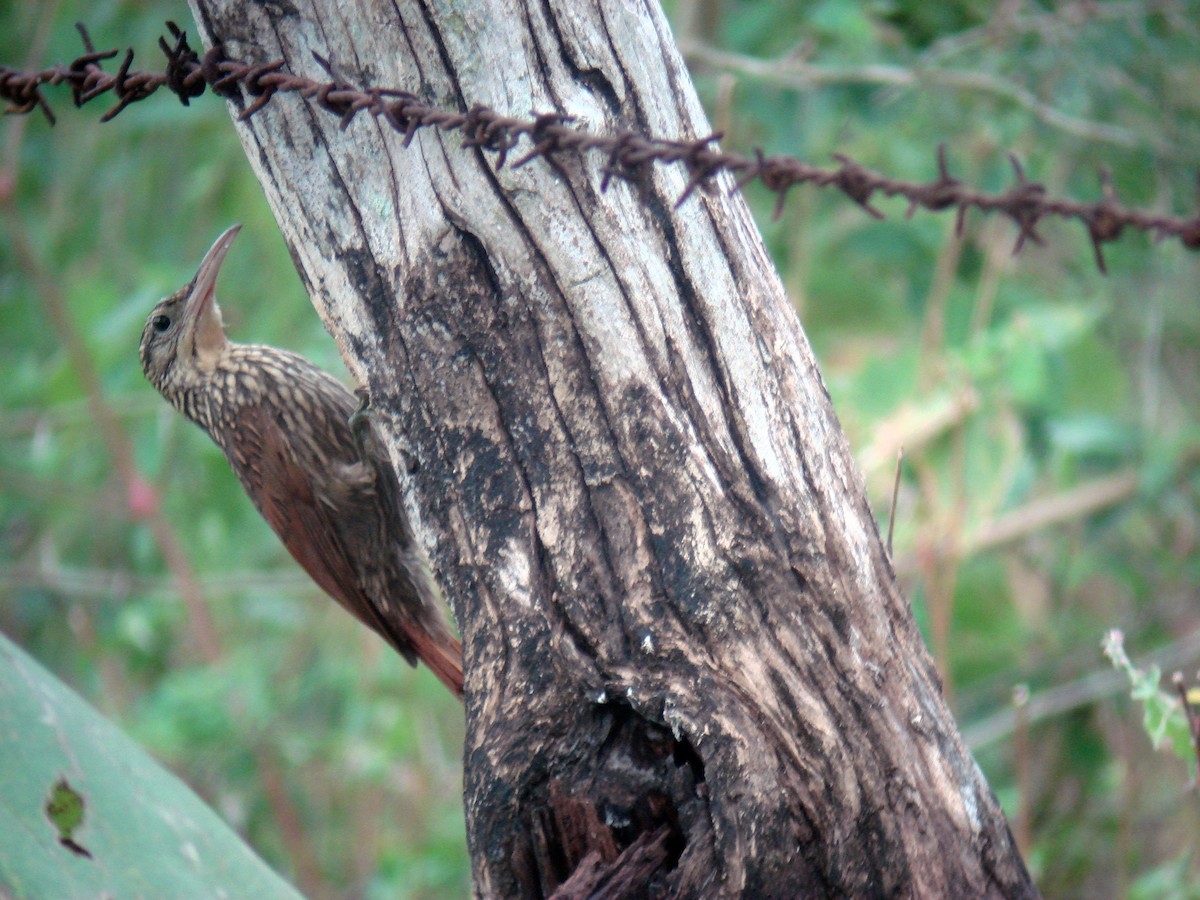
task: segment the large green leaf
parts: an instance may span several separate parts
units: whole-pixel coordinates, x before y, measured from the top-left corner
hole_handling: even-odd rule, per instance
[[[0,845],[0,895],[16,898],[215,898],[224,897],[297,898],[296,891],[263,863],[227,825],[182,782],[165,770],[94,709],[0,633],[0,813],[4,833]]]

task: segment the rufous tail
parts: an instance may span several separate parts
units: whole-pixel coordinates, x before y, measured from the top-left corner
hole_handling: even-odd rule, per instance
[[[414,629],[408,636],[416,653],[426,665],[451,691],[457,698],[462,699],[463,687],[462,653],[460,640],[447,634],[438,636],[432,635],[422,629]]]

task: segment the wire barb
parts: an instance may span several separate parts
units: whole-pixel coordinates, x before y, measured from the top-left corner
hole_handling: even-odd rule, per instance
[[[842,154],[835,154],[836,167],[822,168],[788,156],[766,156],[758,148],[751,155],[722,151],[716,146],[720,133],[685,141],[653,138],[625,130],[603,136],[587,131],[560,113],[536,113],[527,119],[509,117],[481,104],[459,113],[429,105],[411,91],[377,87],[355,88],[326,57],[312,55],[331,80],[321,81],[287,72],[283,59],[253,65],[228,58],[218,45],[201,56],[188,43],[186,32],[168,20],[169,39],[160,36],[158,43],[167,60],[165,72],[133,70],[133,50],[127,50],[115,75],[104,70],[103,63],[118,56],[119,50],[97,51],[84,24],[76,23],[85,52],[69,63],[30,73],[0,65],[0,100],[8,103],[5,114],[27,114],[39,108],[52,126],[57,120],[41,88],[66,83],[77,108],[111,91],[118,99],[100,119],[107,122],[164,86],[185,105],[208,89],[240,106],[239,121],[251,119],[281,93],[296,93],[337,118],[343,131],[363,112],[389,125],[408,147],[422,127],[462,134],[462,146],[497,155],[493,166],[500,170],[523,140],[531,145],[510,167],[517,170],[540,158],[555,166],[555,155],[567,152],[603,154],[600,190],[606,191],[613,177],[633,182],[643,182],[651,164],[682,165],[687,171],[687,183],[675,205],[681,205],[723,172],[735,177],[731,193],[757,181],[777,196],[773,217],[779,219],[789,190],[799,184],[836,188],[873,218],[885,218],[871,201],[877,195],[907,199],[907,218],[919,207],[934,212],[956,209],[956,234],[962,237],[967,211],[998,212],[1012,220],[1018,231],[1013,253],[1019,253],[1027,242],[1044,243],[1037,227],[1047,218],[1076,219],[1085,226],[1099,272],[1107,272],[1101,245],[1117,240],[1128,227],[1161,238],[1174,237],[1187,249],[1200,250],[1200,213],[1189,218],[1148,214],[1120,206],[1107,170],[1100,173],[1102,199],[1089,203],[1051,199],[1043,184],[1028,179],[1017,157],[1009,155],[1016,181],[999,195],[975,191],[950,174],[945,145],[937,147],[937,177],[923,184],[889,178]]]

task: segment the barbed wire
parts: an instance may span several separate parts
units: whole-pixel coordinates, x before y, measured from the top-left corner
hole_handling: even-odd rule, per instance
[[[344,131],[361,112],[382,120],[402,136],[406,148],[421,128],[462,132],[464,145],[496,154],[495,167],[502,168],[523,140],[531,147],[512,164],[517,169],[540,157],[550,162],[556,154],[597,152],[607,155],[601,189],[606,190],[613,176],[638,181],[651,163],[685,165],[690,177],[675,206],[683,204],[699,186],[725,171],[735,177],[735,191],[756,180],[778,196],[773,215],[778,219],[790,188],[803,184],[836,188],[875,219],[885,217],[871,202],[877,194],[909,201],[908,217],[919,207],[936,212],[957,209],[957,232],[961,235],[968,210],[1004,214],[1018,229],[1014,254],[1029,241],[1043,243],[1037,227],[1046,218],[1074,219],[1084,224],[1100,271],[1106,272],[1102,246],[1119,238],[1127,227],[1161,238],[1177,238],[1188,250],[1200,249],[1200,214],[1189,218],[1153,214],[1123,207],[1117,199],[1109,173],[1100,171],[1101,200],[1087,203],[1052,198],[1044,185],[1028,179],[1016,157],[1009,154],[1015,181],[1006,191],[991,193],[973,189],[950,174],[944,144],[937,149],[938,178],[922,183],[889,178],[841,154],[835,154],[836,167],[818,167],[793,157],[727,152],[715,148],[720,132],[691,141],[654,138],[626,130],[599,136],[573,124],[571,117],[553,113],[515,119],[480,104],[463,113],[431,106],[409,91],[387,88],[356,88],[340,75],[328,59],[312,54],[332,80],[320,81],[286,72],[283,59],[256,65],[230,59],[218,45],[200,56],[174,22],[165,23],[174,42],[158,39],[167,61],[165,72],[133,71],[134,50],[128,48],[116,73],[105,72],[102,63],[119,55],[118,49],[97,52],[84,25],[77,24],[86,51],[69,63],[29,73],[0,65],[0,98],[10,103],[5,114],[27,114],[39,108],[53,126],[56,118],[42,91],[44,86],[68,85],[76,108],[111,92],[118,100],[100,119],[105,123],[165,86],[186,105],[207,90],[242,103],[239,119],[248,120],[280,93],[296,93],[337,117]]]

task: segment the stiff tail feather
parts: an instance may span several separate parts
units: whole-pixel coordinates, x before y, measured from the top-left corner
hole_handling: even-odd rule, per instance
[[[462,649],[460,640],[447,634],[436,636],[418,628],[413,630],[407,635],[417,655],[436,676],[461,700],[463,693]]]

